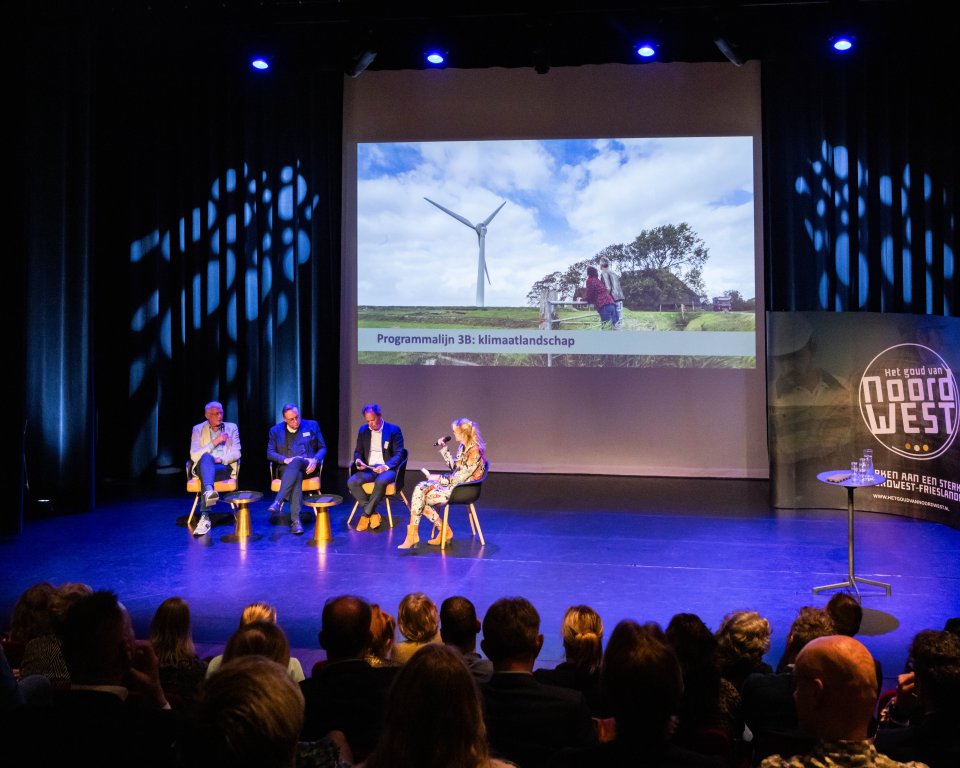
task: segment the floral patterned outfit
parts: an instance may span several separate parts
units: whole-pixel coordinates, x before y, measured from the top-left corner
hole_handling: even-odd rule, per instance
[[[417,484],[411,498],[411,525],[418,525],[421,517],[424,513],[433,524],[440,525],[439,515],[432,505],[442,505],[447,502],[454,488],[459,484],[479,479],[483,474],[485,466],[485,455],[479,446],[475,444],[468,446],[461,444],[454,460],[445,444],[441,449],[441,454],[452,472],[448,474],[441,475],[435,480],[423,480]]]

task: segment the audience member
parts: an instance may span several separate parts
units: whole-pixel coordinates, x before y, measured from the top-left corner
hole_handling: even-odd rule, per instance
[[[544,641],[540,631],[540,617],[533,605],[523,597],[505,597],[494,602],[487,611],[482,622],[483,637],[481,648],[493,663],[494,672],[490,680],[482,686],[489,740],[494,754],[526,768],[545,765],[564,748],[579,748],[593,745],[597,738],[589,708],[582,693],[571,689],[543,684],[534,677],[533,668]]]
[[[298,743],[304,717],[304,700],[297,684],[291,680],[284,666],[258,654],[236,658],[225,663],[215,676],[204,682],[195,706],[191,712],[177,750],[182,768],[338,768],[350,765],[351,755],[343,738],[325,738],[316,743]]]
[[[236,658],[251,655],[261,655],[285,667],[289,666],[290,652],[289,641],[281,628],[272,622],[261,620],[242,625],[231,635],[226,644],[222,659],[222,665]]]
[[[49,706],[23,706],[11,714],[11,733],[18,733],[11,765],[36,765],[161,766],[169,768],[174,757],[173,746],[181,730],[180,713],[171,710],[160,684],[157,657],[148,641],[136,641],[129,615],[113,592],[97,591],[76,601],[66,613],[63,624],[63,651],[71,679],[71,689],[57,692]]]
[[[368,664],[375,667],[390,666],[396,666],[400,663],[392,659],[392,655],[396,628],[396,622],[392,615],[382,610],[378,604],[374,603],[370,605],[371,611],[371,643],[365,657]]]
[[[666,640],[676,655],[681,666],[683,690],[679,711],[678,727],[673,739],[676,744],[707,754],[717,754],[732,763],[744,728],[740,695],[735,686],[720,675],[716,659],[717,640],[698,615],[687,613],[674,615],[666,628]]]
[[[908,692],[903,698],[912,701],[898,716],[908,724],[898,727],[888,719],[876,733],[875,743],[878,751],[897,760],[919,760],[933,768],[954,768],[960,765],[960,730],[956,727],[960,720],[960,637],[948,631],[924,630],[916,635],[911,644],[909,656],[913,672],[907,673],[912,680],[903,687],[908,687]]]
[[[790,754],[804,752],[811,748],[813,743],[812,734],[803,731],[799,726],[793,697],[795,684],[794,663],[800,651],[813,639],[836,634],[832,620],[824,609],[805,605],[799,611],[790,628],[786,643],[786,665],[783,672],[757,673],[748,676],[744,682],[741,691],[744,718],[747,726],[753,735],[753,747],[754,759],[758,760],[770,754],[783,754],[790,749]],[[875,672],[870,675],[875,679]]]
[[[444,645],[428,644],[416,652],[398,673],[387,697],[386,718],[381,736],[374,751],[363,764],[364,768],[502,768],[514,764],[490,757],[481,703],[475,683],[457,650]],[[422,727],[425,712],[429,714],[429,720],[434,738],[423,738]]]
[[[681,668],[674,651],[649,628],[625,619],[615,627],[608,641],[601,668],[601,687],[615,722],[615,737],[584,750],[568,750],[553,763],[557,768],[580,766],[643,766],[647,768],[718,768],[723,765],[720,758],[698,754],[675,745],[670,740],[674,717],[679,710],[683,688]]]
[[[858,599],[848,592],[836,592],[828,601],[824,608],[833,621],[837,634],[853,637],[860,632],[863,616],[863,609]],[[882,666],[878,658],[874,658],[876,667],[877,685],[877,694],[880,695],[883,679]],[[782,671],[778,665],[778,671]],[[782,658],[780,664],[784,663]]]
[[[326,653],[326,662],[319,671],[300,684],[306,703],[305,719],[301,739],[316,740],[333,731],[343,731],[356,760],[364,760],[376,743],[383,720],[386,691],[399,668],[395,666],[372,667],[365,660],[371,641],[371,611],[369,603],[357,596],[341,595],[327,600],[323,608],[319,644]]]
[[[439,616],[436,604],[423,592],[414,592],[403,597],[398,608],[398,628],[404,639],[394,646],[392,657],[396,662],[403,664],[420,648],[429,643],[440,643],[439,626]]]
[[[164,600],[156,611],[150,623],[150,641],[158,657],[160,681],[166,696],[173,706],[185,708],[192,704],[206,673],[207,663],[198,657],[192,636],[189,604],[182,598],[175,596]]]
[[[722,676],[740,689],[745,678],[751,673],[768,673],[773,671],[772,667],[764,661],[764,656],[770,650],[771,630],[769,622],[755,610],[739,610],[727,614],[716,631],[717,645],[717,661]]]
[[[260,621],[266,621],[277,625],[277,612],[274,606],[265,602],[259,601],[247,605],[242,611],[238,629],[248,624]],[[288,663],[288,673],[293,681],[298,683],[305,679],[305,675],[300,660],[291,656]],[[223,660],[223,654],[211,658],[207,666],[206,677],[212,676],[219,668]]]
[[[4,715],[8,712],[26,703],[24,695],[8,661],[2,646],[0,644],[0,715]]]
[[[535,670],[534,675],[540,682],[577,690],[584,694],[591,712],[598,717],[605,716],[600,695],[599,679],[602,656],[603,624],[600,616],[594,609],[586,605],[575,605],[567,609],[562,620],[561,631],[565,659],[553,668],[542,668]]]
[[[61,635],[64,616],[71,606],[79,599],[93,593],[92,588],[88,584],[68,582],[57,586],[50,606],[52,632],[35,637],[28,641],[24,647],[20,670],[22,677],[43,675],[47,677],[53,687],[61,689],[69,687],[70,682],[68,669],[63,657]]]
[[[480,632],[481,624],[477,617],[475,606],[470,600],[462,596],[452,596],[444,600],[440,607],[440,635],[443,643],[459,651],[467,667],[478,684],[488,682],[493,673],[493,665],[489,660],[482,657],[477,651],[477,637]]]
[[[900,763],[878,753],[868,735],[876,700],[875,668],[871,654],[859,641],[845,635],[830,635],[810,639],[797,653],[794,666],[796,712],[800,727],[815,740],[811,749],[804,754],[777,753],[764,758],[760,768],[819,768],[824,765],[841,768],[897,768],[901,766],[921,767],[921,763]]]

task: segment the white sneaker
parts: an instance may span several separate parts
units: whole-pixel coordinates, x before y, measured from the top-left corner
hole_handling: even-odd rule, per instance
[[[219,501],[219,493],[215,490],[209,490],[204,493],[204,498],[206,506],[211,506],[215,504]]]
[[[201,517],[193,532],[193,536],[202,536],[208,534],[211,529],[211,522],[207,514],[201,515]]]

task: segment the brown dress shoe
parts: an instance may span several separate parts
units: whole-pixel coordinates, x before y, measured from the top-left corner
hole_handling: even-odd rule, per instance
[[[365,531],[369,527],[370,521],[370,517],[362,514],[355,529],[359,532]]]
[[[371,530],[376,529],[381,525],[382,517],[378,513],[374,513],[370,515],[369,522],[369,527]]]

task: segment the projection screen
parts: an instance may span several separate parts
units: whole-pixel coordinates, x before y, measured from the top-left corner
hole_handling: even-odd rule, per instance
[[[460,416],[475,420],[487,441],[492,472],[613,474],[707,477],[767,477],[762,313],[762,272],[759,65],[669,64],[553,69],[546,75],[507,69],[368,72],[345,82],[340,465],[349,464],[363,403],[380,402],[387,420],[401,425],[411,454],[410,468],[439,466],[433,443]],[[603,321],[595,305],[584,300],[588,265],[598,267],[602,255],[620,278],[623,298],[616,324]]]

